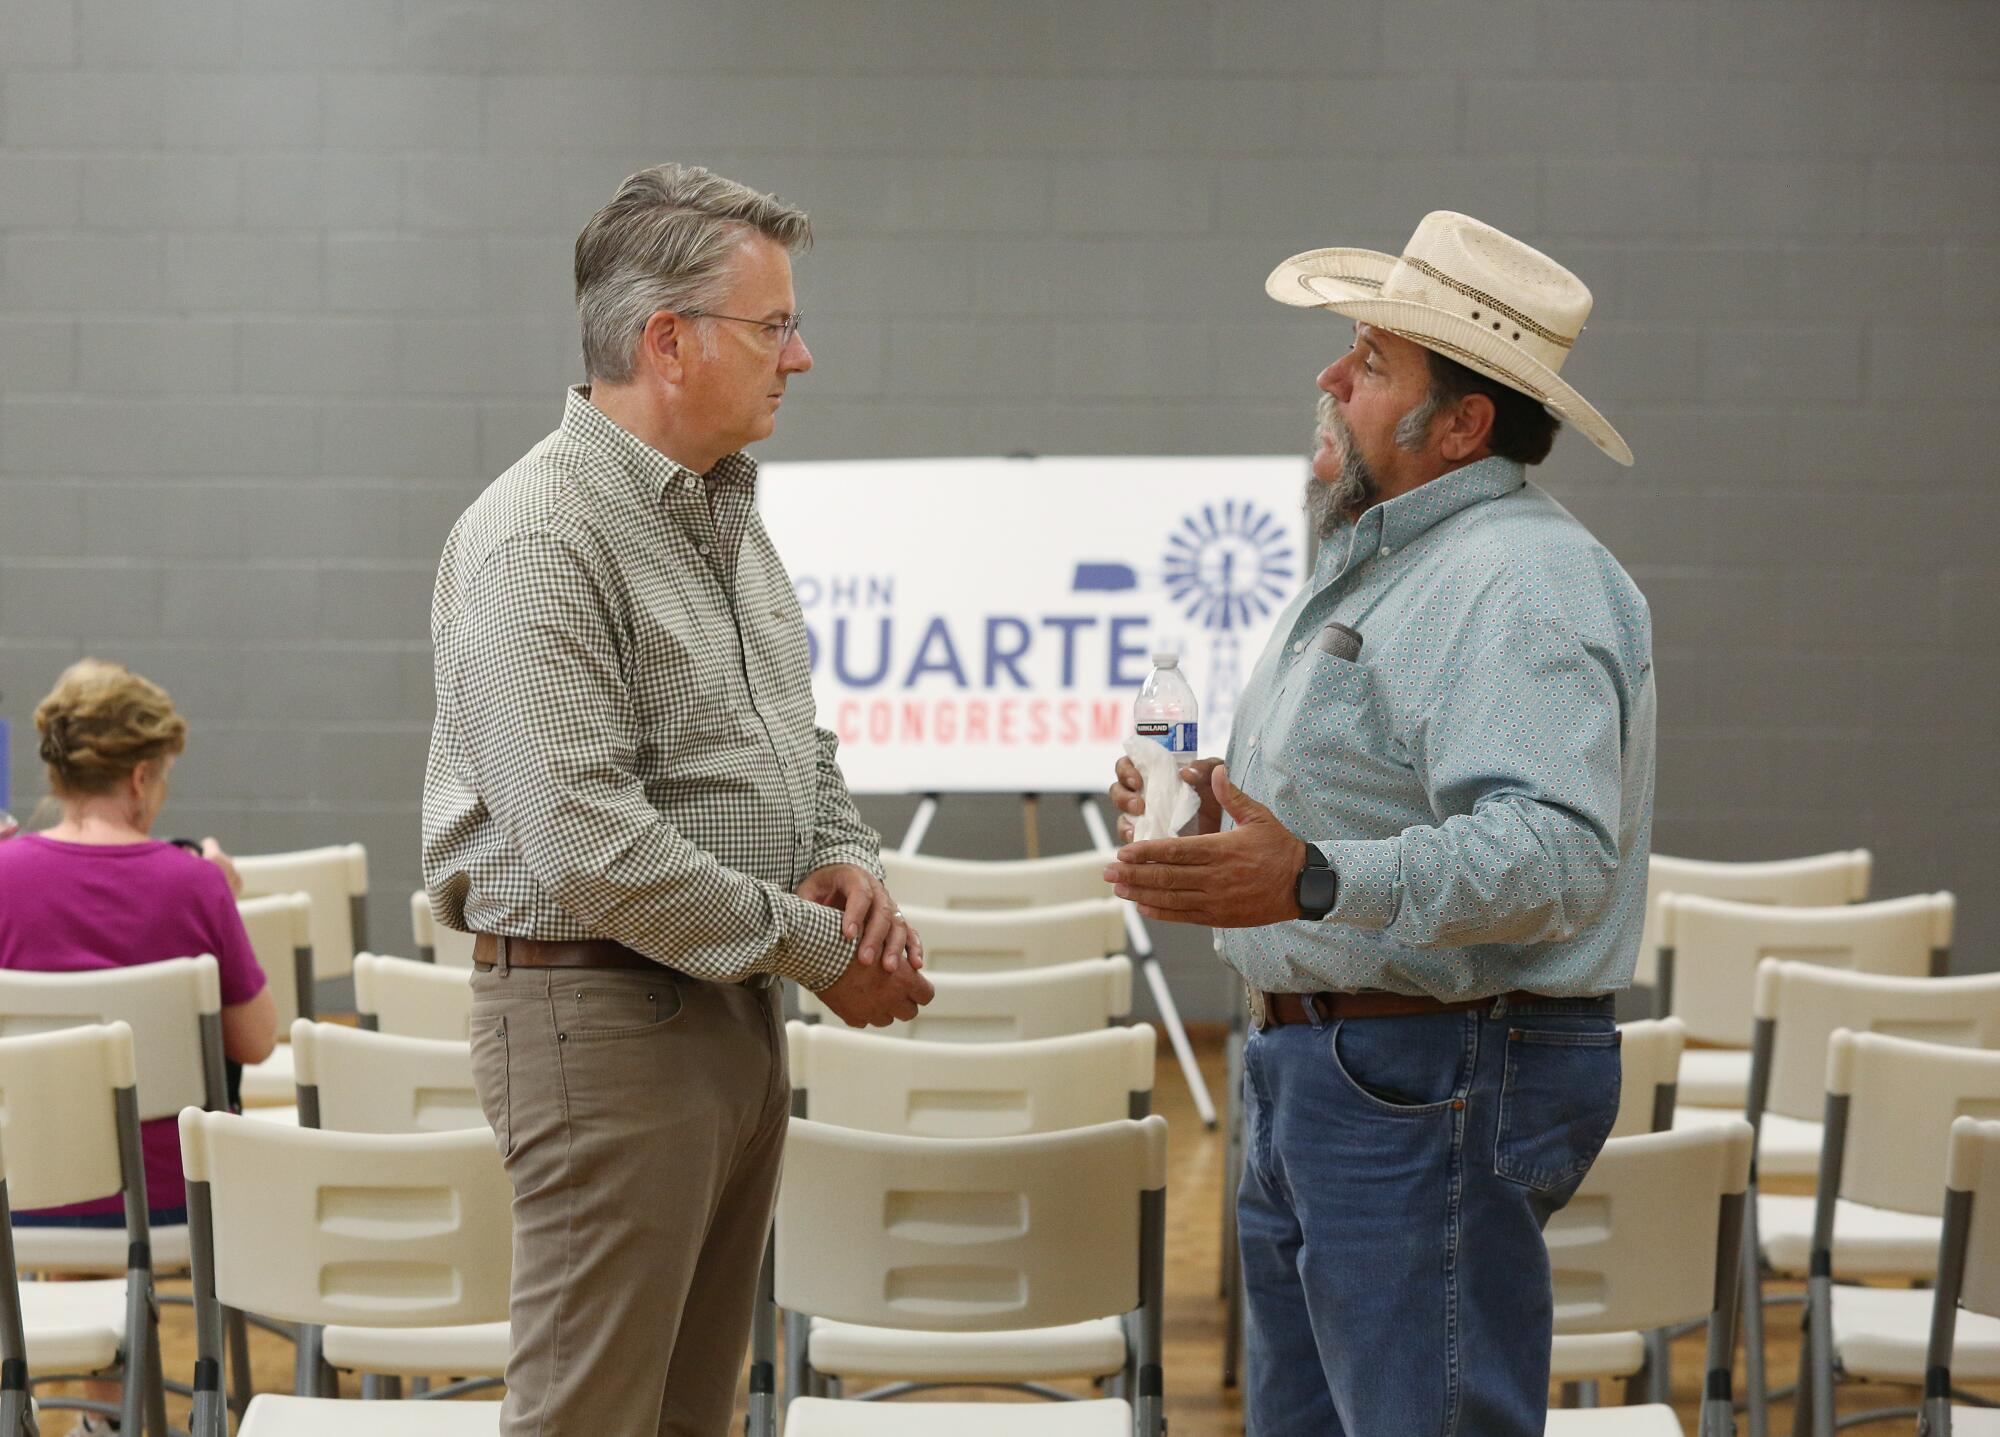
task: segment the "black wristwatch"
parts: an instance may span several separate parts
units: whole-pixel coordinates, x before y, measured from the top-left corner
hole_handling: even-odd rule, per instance
[[[1304,920],[1322,921],[1333,909],[1337,900],[1338,882],[1337,875],[1317,846],[1307,843],[1304,863],[1295,880],[1295,897]]]

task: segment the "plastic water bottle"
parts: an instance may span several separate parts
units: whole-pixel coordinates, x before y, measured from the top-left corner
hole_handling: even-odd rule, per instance
[[[1134,704],[1134,732],[1138,737],[1158,742],[1174,756],[1178,765],[1191,762],[1198,752],[1198,722],[1196,697],[1191,686],[1179,667],[1179,655],[1172,652],[1156,652],[1151,656],[1155,667],[1144,683]]]

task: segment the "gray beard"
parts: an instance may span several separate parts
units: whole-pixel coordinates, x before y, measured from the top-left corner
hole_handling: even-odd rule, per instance
[[[1380,493],[1380,484],[1373,471],[1359,455],[1345,423],[1333,409],[1330,398],[1322,398],[1318,412],[1319,427],[1334,435],[1342,456],[1342,470],[1334,481],[1322,481],[1317,475],[1309,476],[1305,487],[1304,504],[1307,520],[1317,538],[1324,541],[1343,525],[1359,517]]]

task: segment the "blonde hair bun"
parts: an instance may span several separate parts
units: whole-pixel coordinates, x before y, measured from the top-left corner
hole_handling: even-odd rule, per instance
[[[112,790],[140,764],[184,751],[187,726],[163,688],[117,663],[87,657],[67,668],[35,710],[34,722],[40,738],[39,755],[47,767],[52,788],[58,797],[75,797]]]

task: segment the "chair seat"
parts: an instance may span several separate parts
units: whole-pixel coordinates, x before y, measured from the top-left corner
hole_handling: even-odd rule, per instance
[[[1642,1334],[1634,1331],[1585,1334],[1557,1334],[1552,1348],[1551,1381],[1579,1381],[1595,1378],[1627,1377],[1640,1370],[1646,1360]]]
[[[246,1106],[243,1115],[254,1120],[277,1123],[288,1126],[298,1126],[298,1108],[295,1104],[285,1106],[253,1107]]]
[[[801,1398],[790,1403],[784,1425],[785,1437],[932,1437],[943,1431],[955,1437],[1015,1437],[1030,1431],[1037,1437],[1130,1437],[1134,1421],[1130,1406],[1122,1400],[967,1404],[914,1401],[866,1402]]]
[[[1689,1048],[1683,1052],[1678,1076],[1677,1101],[1682,1104],[1732,1109],[1740,1117],[1747,1097],[1751,1054],[1746,1050]]]
[[[2000,1410],[1976,1408],[1954,1405],[1951,1409],[1953,1437],[2000,1437]]]
[[[90,1272],[122,1275],[128,1268],[128,1239],[125,1227],[103,1229],[22,1227],[15,1228],[16,1261],[18,1270],[70,1273]],[[155,1275],[186,1272],[190,1259],[190,1240],[187,1225],[150,1227],[151,1251]]]
[[[1765,1112],[1760,1125],[1757,1162],[1761,1176],[1812,1177],[1817,1176],[1824,1132],[1824,1124]],[[1677,1106],[1672,1127],[1677,1131],[1718,1126],[1742,1120],[1742,1111],[1717,1108]]]
[[[1842,1277],[1921,1277],[1935,1273],[1941,1232],[1941,1219],[1883,1209],[1840,1199],[1836,1204],[1833,1252],[1834,1273]],[[1815,1200],[1805,1196],[1759,1195],[1757,1215],[1762,1252],[1767,1263],[1778,1272],[1803,1274],[1809,1265]]]
[[[1546,1437],[1685,1437],[1685,1431],[1672,1407],[1658,1404],[1640,1406],[1588,1409],[1560,1409],[1550,1411],[1545,1429]]]
[[[253,1398],[236,1437],[352,1437],[359,1429],[374,1437],[491,1437],[499,1432],[500,1401],[446,1400],[373,1401],[360,1408],[354,1401],[261,1394]]]
[[[281,1106],[296,1103],[296,1086],[293,1054],[288,1042],[280,1042],[269,1057],[262,1062],[243,1066],[240,1090],[243,1107]]]
[[[1127,1343],[1120,1319],[1111,1317],[1071,1325],[1010,1331],[944,1332],[871,1327],[814,1318],[811,1327],[809,1361],[817,1371],[837,1376],[900,1377],[916,1380],[1023,1381],[1041,1378],[1092,1377],[1118,1373],[1126,1363]]]
[[[90,1281],[23,1281],[20,1288],[29,1370],[39,1373],[87,1373],[115,1366],[122,1350],[126,1316],[126,1283],[122,1278]]]
[[[498,1377],[504,1374],[510,1346],[510,1325],[504,1321],[495,1323],[408,1329],[331,1325],[322,1329],[326,1360],[336,1367],[359,1372],[398,1376]]]
[[[1922,1383],[1935,1294],[1926,1290],[1836,1286],[1832,1290],[1832,1327],[1838,1363],[1851,1375],[1879,1380]],[[2000,1381],[2000,1319],[1961,1308],[1957,1316],[1951,1364],[1954,1383]]]

